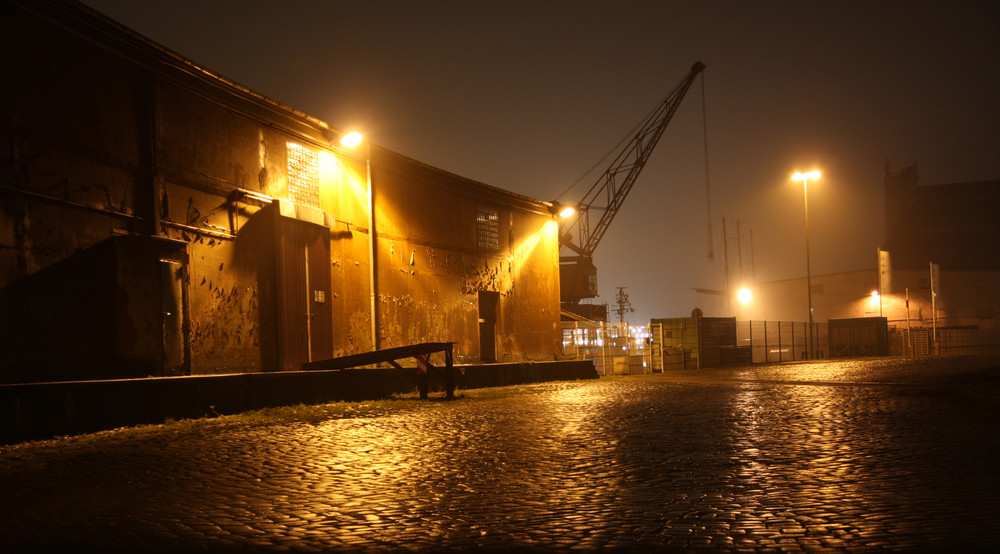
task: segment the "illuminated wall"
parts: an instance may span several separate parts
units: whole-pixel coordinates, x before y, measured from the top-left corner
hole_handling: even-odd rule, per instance
[[[814,321],[821,322],[833,318],[848,318],[878,315],[878,305],[874,307],[875,312],[871,313],[870,298],[871,292],[877,289],[877,270],[873,269],[823,275],[812,275],[811,280]],[[801,278],[754,284],[751,303],[744,305],[734,300],[733,304],[736,318],[740,320],[793,321],[798,322],[808,321],[808,303],[806,278]]]
[[[821,322],[836,318],[886,317],[890,327],[905,327],[908,319],[911,326],[931,328],[934,324],[929,270],[892,270],[889,287],[881,296],[871,294],[879,289],[877,271],[873,269],[816,276],[812,276],[814,321]],[[962,271],[941,269],[937,290],[936,309],[938,326],[970,326],[985,329],[995,329],[1000,315],[1000,272],[982,271]],[[740,306],[736,316],[740,320],[807,321],[808,315],[805,278],[756,284],[751,304]],[[907,310],[907,290],[910,304]]]
[[[437,170],[384,150],[373,151],[373,176],[378,244],[378,273],[379,347],[390,347],[428,341],[456,341],[456,360],[473,362],[482,358],[480,333],[495,333],[497,361],[518,361],[528,359],[554,359],[559,333],[558,247],[555,221],[542,203]],[[490,331],[480,326],[480,293],[496,293],[498,303],[494,330]]]

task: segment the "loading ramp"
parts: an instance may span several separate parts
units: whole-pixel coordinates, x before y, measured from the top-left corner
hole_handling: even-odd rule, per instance
[[[302,364],[302,371],[323,370],[341,370],[382,363],[386,363],[400,370],[406,369],[397,361],[408,358],[414,358],[417,363],[417,383],[421,400],[428,398],[429,381],[428,372],[433,371],[442,375],[445,381],[446,398],[450,399],[454,398],[455,380],[452,342],[429,342],[344,356]],[[437,367],[430,363],[430,355],[437,352],[444,352],[445,367]]]

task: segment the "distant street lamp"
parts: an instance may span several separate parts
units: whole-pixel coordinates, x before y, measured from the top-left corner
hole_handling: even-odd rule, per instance
[[[808,200],[808,188],[807,184],[810,179],[815,180],[819,178],[821,174],[817,169],[806,173],[797,172],[792,176],[792,180],[803,182],[805,213],[805,227],[806,249],[807,273],[807,289],[808,309],[809,313],[808,318],[809,333],[808,356],[810,359],[814,357],[814,342],[813,329],[814,325],[813,316],[813,310],[811,298],[811,279],[810,262],[809,239]]]
[[[750,303],[752,300],[752,292],[749,288],[743,287],[737,292],[737,297],[740,303],[745,305]]]

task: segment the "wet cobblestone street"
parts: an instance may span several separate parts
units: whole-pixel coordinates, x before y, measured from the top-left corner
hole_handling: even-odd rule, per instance
[[[1000,508],[1000,358],[954,358],[933,360],[885,359],[679,372],[639,377],[529,385],[450,401],[412,402],[405,407],[363,417],[237,425],[200,425],[175,433],[168,424],[125,436],[116,432],[0,448],[0,536],[7,547],[18,549],[270,550],[621,549],[627,550],[842,551],[993,549],[998,545]]]

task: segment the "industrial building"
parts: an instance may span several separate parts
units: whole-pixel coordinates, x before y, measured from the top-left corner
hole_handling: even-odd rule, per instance
[[[364,140],[353,148],[340,143],[345,134],[315,118],[239,85],[75,2],[1,0],[2,81],[0,111],[0,383],[293,370],[310,361],[423,342],[452,342],[456,362],[551,360],[558,356],[560,310],[558,235],[551,205],[434,168]]]
[[[811,276],[811,291],[815,321],[866,318],[884,318],[897,354],[996,351],[1000,346],[1000,223],[996,216],[1000,208],[1000,180],[919,186],[916,164],[898,170],[887,168],[884,176],[886,242],[881,248],[872,250],[872,266],[866,269]],[[753,287],[753,301],[745,305],[733,303],[737,320],[805,321],[808,315],[806,278],[759,283]]]
[[[989,329],[1000,329],[1000,220],[995,216],[1000,210],[1000,181],[930,185],[918,186],[918,169],[914,164],[900,170],[885,169],[885,211],[886,241],[882,249],[882,267],[876,266],[877,250],[873,247],[871,268],[812,276],[812,297],[815,321],[839,318],[887,317],[890,325],[904,327],[908,318],[911,326],[932,327],[936,316],[937,326]],[[753,303],[743,306],[734,303],[737,319],[760,319],[790,321],[804,321],[807,314],[806,283],[804,277],[754,285]],[[932,298],[932,284],[936,295]]]

